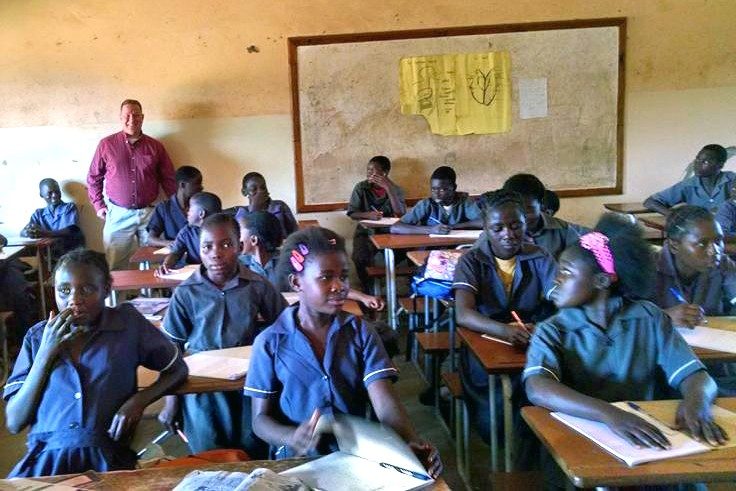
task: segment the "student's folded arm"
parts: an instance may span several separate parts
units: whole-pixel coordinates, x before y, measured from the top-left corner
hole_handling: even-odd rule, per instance
[[[171,241],[167,239],[160,234],[152,235],[154,234],[149,234],[147,242],[147,245],[152,246],[163,247],[167,247],[171,245]]]
[[[373,220],[377,218],[374,216],[375,212],[369,211],[364,212],[362,211],[355,211],[357,212],[353,212],[348,215],[352,220]]]
[[[278,422],[274,416],[278,411],[279,399],[269,398],[251,397],[252,411],[252,429],[257,436],[271,445],[277,446],[289,445],[293,434],[297,427],[292,425],[286,425]]]
[[[454,285],[456,309],[456,321],[458,325],[480,333],[487,334],[505,339],[508,335],[508,326],[503,323],[495,321],[477,311],[476,308],[475,293],[465,288],[459,288]]]
[[[663,215],[667,215],[671,209],[664,204],[656,200],[654,196],[649,196],[643,203],[644,207],[652,211],[659,213]]]
[[[547,408],[551,411],[556,411],[591,420],[603,422],[608,424],[616,408],[609,403],[599,399],[585,395],[559,382],[550,374],[540,371],[525,378],[525,387],[528,399],[535,405]]]
[[[483,222],[481,218],[473,220],[459,223],[458,223],[451,226],[451,228],[456,229],[483,229]]]
[[[417,435],[411,423],[404,406],[399,399],[394,390],[392,380],[387,378],[382,378],[372,382],[367,388],[370,401],[378,419],[381,423],[390,427],[407,442],[414,441],[418,439]]]
[[[387,190],[390,202],[395,215],[400,217],[406,213],[406,206],[403,194],[397,186],[392,184]]]

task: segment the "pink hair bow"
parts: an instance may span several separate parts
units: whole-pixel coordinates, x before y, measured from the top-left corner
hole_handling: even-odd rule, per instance
[[[591,252],[602,271],[611,277],[614,282],[618,279],[615,269],[614,259],[609,246],[609,238],[600,232],[589,232],[580,237],[579,242],[581,247]]]

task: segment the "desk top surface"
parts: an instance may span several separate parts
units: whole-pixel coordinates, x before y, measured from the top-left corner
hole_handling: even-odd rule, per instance
[[[157,254],[154,252],[162,248],[161,247],[153,246],[144,246],[138,248],[131,257],[129,261],[130,263],[153,262],[158,263],[162,263],[166,257],[166,254]]]
[[[112,290],[132,290],[146,288],[171,288],[180,284],[183,280],[177,279],[156,277],[153,269],[147,270],[119,270],[111,272],[112,280]]]
[[[607,210],[620,213],[633,214],[651,213],[652,211],[647,208],[640,202],[631,202],[627,203],[604,203],[603,205]]]
[[[97,482],[85,485],[85,489],[104,490],[151,491],[172,490],[187,474],[196,469],[200,470],[237,472],[250,472],[258,468],[267,468],[277,472],[281,472],[304,463],[311,459],[303,458],[274,461],[256,461],[222,464],[211,464],[182,467],[164,467],[143,469],[132,471],[121,471],[93,474],[101,480]],[[432,490],[441,491],[449,490],[445,482],[440,478],[433,484]],[[54,477],[36,478],[41,481],[53,483],[62,481],[72,476],[58,476]],[[0,479],[0,487],[7,481]]]
[[[473,244],[478,238],[459,237],[455,236],[439,237],[430,237],[427,235],[410,235],[388,234],[371,235],[371,240],[378,249],[409,249],[427,247],[440,247],[455,246],[463,244]]]
[[[662,215],[650,215],[648,216],[641,216],[636,218],[641,221],[641,222],[650,227],[659,230],[664,230],[665,227],[666,217]]]
[[[653,484],[666,484],[682,482],[710,482],[736,479],[736,448],[721,449],[695,455],[642,464],[634,467],[629,467],[588,439],[552,417],[547,409],[540,407],[526,407],[521,410],[525,420],[548,449],[562,469],[576,486],[590,488],[597,486],[623,486]],[[718,406],[736,412],[736,398],[724,398],[717,401]]]

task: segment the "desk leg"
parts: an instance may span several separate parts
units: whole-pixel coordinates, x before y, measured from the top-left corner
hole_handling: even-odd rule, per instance
[[[505,465],[505,472],[512,472],[512,461],[514,441],[513,428],[512,390],[511,380],[509,374],[501,375],[501,379],[503,394],[504,426],[504,443]]]
[[[491,470],[493,472],[498,472],[498,441],[497,422],[496,399],[496,376],[489,373],[488,380],[489,399],[490,409],[490,424]]]
[[[38,270],[38,277],[40,293],[40,298],[42,314],[42,318],[46,318],[46,315],[48,315],[45,286],[46,268],[44,262],[45,258],[42,257],[41,251],[41,247],[37,245],[36,250],[36,258]]]
[[[386,271],[386,285],[388,309],[388,319],[390,327],[395,331],[398,327],[398,321],[396,313],[397,306],[396,287],[395,264],[395,257],[393,249],[387,248],[384,252]]]

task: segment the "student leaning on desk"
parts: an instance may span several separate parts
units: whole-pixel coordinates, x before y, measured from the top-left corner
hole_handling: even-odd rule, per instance
[[[681,336],[673,327],[669,317],[652,303],[641,300],[653,286],[654,270],[650,247],[642,237],[640,229],[618,216],[604,215],[594,232],[583,235],[578,243],[563,252],[551,297],[559,309],[558,313],[538,325],[529,347],[523,378],[530,401],[551,410],[605,423],[617,434],[637,446],[668,448],[670,442],[662,432],[641,418],[614,407],[609,402],[628,400],[652,400],[658,385],[657,367],[664,372],[668,384],[682,393],[683,400],[677,411],[677,424],[694,437],[714,445],[723,444],[729,437],[712,419],[712,405],[717,392],[716,384]]]

